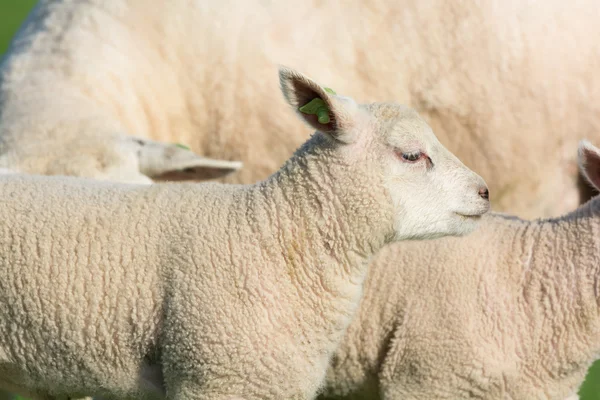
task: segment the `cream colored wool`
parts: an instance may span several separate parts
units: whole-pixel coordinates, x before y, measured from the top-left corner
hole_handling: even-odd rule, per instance
[[[243,166],[240,162],[206,158],[174,143],[165,143],[123,134],[124,129],[118,126],[105,127],[111,122],[101,121],[74,121],[73,113],[80,115],[70,106],[67,112],[58,111],[44,116],[42,112],[34,117],[20,115],[16,118],[7,110],[5,118],[0,117],[0,169],[36,174],[77,176],[102,180],[109,180],[127,183],[152,184],[154,180],[169,180],[214,179],[234,172]],[[37,106],[30,106],[29,110],[37,110]],[[54,126],[62,118],[58,126]],[[26,118],[25,123],[20,118]]]
[[[592,362],[600,357],[600,198],[596,197],[575,211],[556,219],[527,221],[500,214],[486,216],[475,233],[460,239],[448,238],[433,241],[394,244],[382,250],[371,265],[360,308],[333,360],[328,376],[329,393],[350,394],[347,398],[415,400],[431,399],[540,400],[573,400]],[[581,169],[596,188],[600,188],[600,150],[585,142],[580,147]]]
[[[441,145],[425,122],[411,109],[390,103],[358,105],[350,98],[329,94],[313,81],[291,70],[281,69],[281,84],[288,103],[296,109],[317,96],[329,106],[331,121],[321,126],[312,115],[299,114],[319,131],[275,174],[255,185],[192,184],[132,185],[67,177],[49,177],[20,174],[0,176],[0,387],[38,399],[60,399],[94,395],[121,398],[128,396],[150,399],[311,399],[325,376],[328,363],[357,307],[370,258],[387,242],[465,234],[472,231],[489,206],[484,182]]]
[[[19,53],[25,49],[17,47],[7,56],[0,69],[0,168],[16,170],[25,173],[52,175],[70,175],[131,183],[150,184],[155,179],[165,180],[212,179],[227,175],[241,168],[242,164],[237,161],[229,161],[204,157],[176,144],[150,140],[127,130],[124,124],[106,105],[98,102],[94,97],[110,89],[109,81],[102,83],[102,79],[111,80],[105,75],[99,74],[89,79],[99,80],[93,89],[87,88],[83,82],[79,82],[86,74],[68,66],[65,58],[62,71],[48,71],[55,67],[60,69],[53,60],[47,59],[47,63],[38,64]],[[121,92],[113,97],[114,106],[129,103],[126,94]],[[93,42],[85,50],[103,58],[95,49]],[[59,50],[53,57],[68,58],[67,53]],[[49,44],[44,52],[51,51],[61,44]],[[90,57],[82,55],[81,61],[94,64]],[[68,73],[73,80],[63,77],[61,73]],[[90,65],[89,72],[94,73],[96,66]],[[40,45],[39,38],[32,41]],[[178,142],[174,139],[166,142]]]
[[[273,94],[276,87],[271,77],[280,63],[306,71],[337,91],[368,101],[395,99],[416,109],[434,128],[441,142],[490,184],[494,208],[528,218],[557,215],[577,207],[576,162],[571,150],[582,136],[600,140],[600,3],[595,0],[547,0],[542,5],[536,0],[491,0],[472,2],[436,0],[280,0],[153,0],[150,8],[147,0],[43,0],[16,38],[2,68],[0,131],[5,142],[0,153],[19,153],[7,166],[22,163],[25,172],[47,173],[45,165],[38,165],[36,160],[77,165],[68,159],[75,154],[94,159],[91,148],[66,146],[60,137],[120,132],[167,142],[188,143],[194,151],[207,156],[242,161],[245,169],[228,177],[226,182],[253,183],[273,173],[310,134],[285,113],[285,104]],[[55,146],[26,147],[42,137],[51,139]],[[93,126],[93,119],[99,118],[105,126]]]

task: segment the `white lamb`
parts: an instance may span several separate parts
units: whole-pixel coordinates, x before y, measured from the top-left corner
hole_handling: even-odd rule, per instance
[[[328,363],[358,305],[369,260],[386,242],[470,233],[489,206],[485,182],[445,149],[413,110],[390,103],[357,105],[352,99],[331,94],[301,74],[283,68],[280,81],[288,103],[296,108],[317,99],[328,111],[327,115],[301,114],[318,131],[277,173],[256,185],[190,184],[130,185],[65,177],[46,177],[23,174],[0,176],[0,387],[38,399],[98,396],[186,399],[311,399],[324,378]]]
[[[381,251],[370,267],[360,308],[332,362],[327,384],[329,394],[348,395],[347,398],[414,400],[419,399],[552,400],[577,399],[577,392],[591,363],[600,357],[600,196],[572,212],[557,219],[527,221],[499,214],[484,217],[477,233],[460,239],[446,238],[433,241],[394,244]],[[595,188],[600,190],[600,150],[585,141],[579,147],[580,168]]]
[[[582,135],[600,140],[600,21],[600,2],[593,0],[537,0],[489,0],[472,2],[439,0],[278,0],[152,0],[151,8],[146,0],[41,0],[13,43],[0,74],[0,130],[5,140],[0,152],[17,151],[25,160],[46,159],[65,163],[74,154],[93,159],[86,149],[64,142],[62,138],[98,133],[107,137],[116,131],[161,141],[186,143],[201,155],[243,161],[245,168],[227,178],[227,182],[252,183],[273,173],[307,137],[309,132],[286,115],[284,102],[272,97],[277,62],[320,76],[332,88],[360,99],[396,99],[416,109],[435,130],[441,142],[492,185],[494,208],[529,218],[556,215],[571,210],[578,204],[576,161],[571,151]],[[48,136],[55,144],[57,156],[47,150],[48,141],[36,148],[30,144]],[[45,166],[26,161],[27,172],[45,173]],[[12,142],[22,135],[23,142]]]

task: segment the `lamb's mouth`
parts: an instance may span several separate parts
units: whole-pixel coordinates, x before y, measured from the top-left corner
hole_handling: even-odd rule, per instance
[[[466,214],[458,212],[455,212],[458,216],[469,219],[479,219],[481,218],[483,214]]]

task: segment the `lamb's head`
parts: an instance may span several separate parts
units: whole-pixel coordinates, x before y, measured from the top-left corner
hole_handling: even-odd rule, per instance
[[[108,179],[140,183],[152,183],[152,181],[181,181],[186,180],[201,181],[219,178],[234,172],[242,167],[242,163],[238,161],[231,161],[209,158],[198,155],[185,146],[178,144],[172,144],[131,136],[124,136],[119,139],[119,154],[109,166],[105,174]]]
[[[326,138],[340,155],[348,160],[347,165],[358,165],[373,172],[372,189],[383,191],[394,215],[393,240],[424,239],[448,235],[461,235],[469,233],[476,227],[481,215],[489,210],[488,188],[481,177],[469,169],[441,144],[425,121],[413,109],[393,103],[358,104],[351,98],[335,94],[331,89],[324,88],[307,77],[293,70],[281,67],[280,78],[283,93],[289,104],[296,109],[303,120],[317,130],[316,134]]]
[[[198,180],[202,181],[219,178],[234,172],[242,167],[241,161],[231,161],[209,158],[198,155],[185,146],[178,144],[170,144],[143,139],[130,137],[138,160],[140,172],[147,176],[157,180],[170,180],[174,181],[189,180]]]
[[[113,134],[112,136],[90,135],[71,141],[54,140],[49,143],[37,143],[0,154],[0,169],[4,169],[3,173],[17,173],[47,175],[77,176],[94,179],[139,184],[151,184],[155,181],[180,181],[184,180],[201,181],[218,178],[234,172],[242,167],[242,162],[207,158],[200,155],[181,145],[155,141],[123,134]]]

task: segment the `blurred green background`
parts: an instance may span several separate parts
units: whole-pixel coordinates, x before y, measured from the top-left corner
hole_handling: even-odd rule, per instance
[[[6,50],[10,40],[25,18],[32,7],[36,4],[37,0],[0,0],[0,57]]]
[[[36,0],[0,0],[0,57],[4,54],[12,37],[32,7],[36,2]],[[600,400],[600,362],[598,362],[591,368],[587,379],[580,392],[581,400]]]

